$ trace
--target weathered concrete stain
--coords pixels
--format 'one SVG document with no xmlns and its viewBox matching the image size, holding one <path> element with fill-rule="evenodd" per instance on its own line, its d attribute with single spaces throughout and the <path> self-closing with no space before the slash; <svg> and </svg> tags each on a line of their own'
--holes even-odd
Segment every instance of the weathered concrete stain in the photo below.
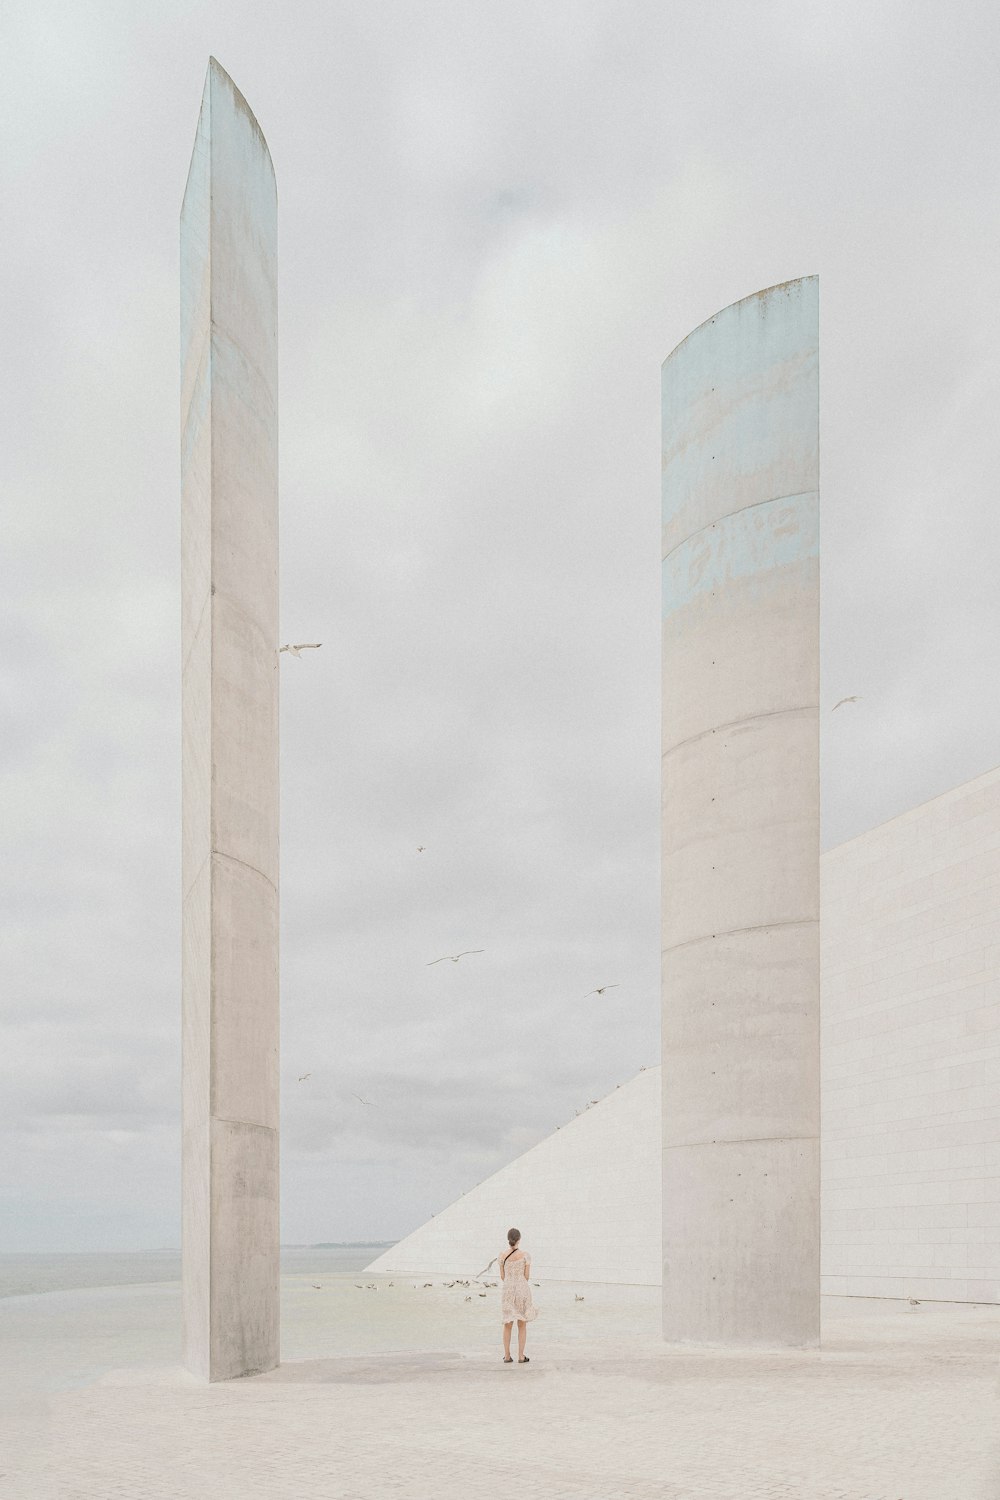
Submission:
<svg viewBox="0 0 1000 1500">
<path fill-rule="evenodd" d="M 782 497 L 745 508 L 710 524 L 674 548 L 662 562 L 662 611 L 664 620 L 705 592 L 722 588 L 735 581 L 756 579 L 763 586 L 770 572 L 819 555 L 819 526 L 818 493 L 813 491 L 803 495 Z"/>
</svg>

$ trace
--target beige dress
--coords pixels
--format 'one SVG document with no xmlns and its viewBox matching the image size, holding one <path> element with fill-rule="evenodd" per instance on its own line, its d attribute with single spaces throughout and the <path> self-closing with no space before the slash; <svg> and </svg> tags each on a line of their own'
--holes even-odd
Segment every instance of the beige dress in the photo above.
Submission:
<svg viewBox="0 0 1000 1500">
<path fill-rule="evenodd" d="M 504 1324 L 516 1321 L 531 1321 L 537 1317 L 538 1311 L 532 1304 L 531 1286 L 526 1276 L 527 1258 L 523 1251 L 515 1251 L 504 1259 L 502 1287 L 501 1320 Z"/>
</svg>

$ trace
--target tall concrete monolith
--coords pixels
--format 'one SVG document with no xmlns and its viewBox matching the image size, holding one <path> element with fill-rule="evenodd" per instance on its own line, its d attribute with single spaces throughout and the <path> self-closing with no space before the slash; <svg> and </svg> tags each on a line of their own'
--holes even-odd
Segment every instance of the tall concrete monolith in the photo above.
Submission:
<svg viewBox="0 0 1000 1500">
<path fill-rule="evenodd" d="M 183 1107 L 182 1297 L 184 1363 L 201 1377 L 212 1381 L 271 1369 L 279 1360 L 278 1037 L 278 618 L 276 189 L 268 148 L 250 108 L 214 58 L 208 72 L 181 218 Z"/>
<path fill-rule="evenodd" d="M 814 276 L 771 288 L 727 307 L 692 333 L 663 364 L 662 777 L 663 1330 L 666 1339 L 727 1344 L 810 1345 L 819 1337 L 819 813 L 818 280 Z"/>
</svg>

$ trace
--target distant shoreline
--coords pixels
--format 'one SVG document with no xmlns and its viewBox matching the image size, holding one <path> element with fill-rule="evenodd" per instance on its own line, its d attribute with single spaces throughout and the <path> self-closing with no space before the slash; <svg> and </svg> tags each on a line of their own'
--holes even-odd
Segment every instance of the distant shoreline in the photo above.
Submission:
<svg viewBox="0 0 1000 1500">
<path fill-rule="evenodd" d="M 122 1251 L 0 1251 L 0 1301 L 15 1296 L 61 1291 L 81 1291 L 100 1288 L 171 1284 L 179 1288 L 182 1270 L 180 1249 L 161 1248 L 154 1250 Z M 375 1240 L 281 1246 L 280 1263 L 282 1277 L 293 1280 L 307 1275 L 317 1280 L 324 1276 L 356 1274 L 396 1242 Z"/>
<path fill-rule="evenodd" d="M 103 1255 L 179 1255 L 182 1248 L 178 1245 L 124 1249 L 120 1248 L 92 1250 L 0 1250 L 0 1260 L 7 1259 L 33 1257 L 98 1256 Z M 372 1239 L 363 1241 L 299 1243 L 281 1244 L 280 1250 L 307 1250 L 392 1248 L 399 1240 L 380 1240 Z"/>
</svg>

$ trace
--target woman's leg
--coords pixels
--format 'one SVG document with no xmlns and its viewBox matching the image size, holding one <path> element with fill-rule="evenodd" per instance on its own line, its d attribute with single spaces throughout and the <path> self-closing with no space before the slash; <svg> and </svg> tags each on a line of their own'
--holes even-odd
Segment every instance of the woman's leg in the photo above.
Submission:
<svg viewBox="0 0 1000 1500">
<path fill-rule="evenodd" d="M 512 1330 L 512 1322 L 505 1322 L 503 1325 L 503 1342 L 504 1358 L 510 1358 L 510 1346 Z"/>
<path fill-rule="evenodd" d="M 524 1356 L 526 1341 L 526 1333 L 527 1325 L 525 1320 L 518 1320 L 518 1357 L 520 1361 Z M 504 1325 L 508 1327 L 511 1325 Z"/>
</svg>

